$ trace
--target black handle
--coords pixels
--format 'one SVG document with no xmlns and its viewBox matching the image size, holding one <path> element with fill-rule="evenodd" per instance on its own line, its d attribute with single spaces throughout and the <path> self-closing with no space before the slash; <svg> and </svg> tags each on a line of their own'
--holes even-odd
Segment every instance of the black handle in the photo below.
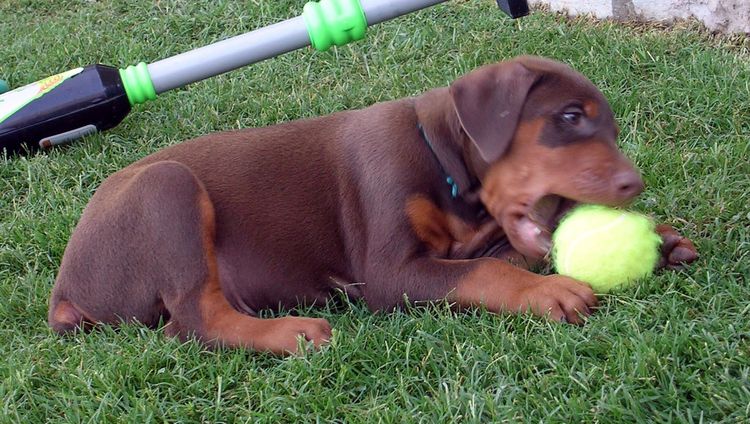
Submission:
<svg viewBox="0 0 750 424">
<path fill-rule="evenodd" d="M 526 0 L 497 0 L 497 3 L 500 8 L 512 18 L 517 18 L 525 16 L 529 14 L 529 9 L 528 4 Z"/>
</svg>

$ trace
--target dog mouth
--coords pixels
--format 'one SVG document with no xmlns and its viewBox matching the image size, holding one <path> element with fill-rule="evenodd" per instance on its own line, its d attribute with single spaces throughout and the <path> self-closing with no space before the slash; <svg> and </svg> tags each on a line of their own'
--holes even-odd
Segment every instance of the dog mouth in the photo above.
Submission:
<svg viewBox="0 0 750 424">
<path fill-rule="evenodd" d="M 545 195 L 529 206 L 516 213 L 511 215 L 512 224 L 504 227 L 512 229 L 507 234 L 511 242 L 520 253 L 535 258 L 543 258 L 550 253 L 552 246 L 552 234 L 565 214 L 578 204 L 577 201 L 556 195 Z"/>
</svg>

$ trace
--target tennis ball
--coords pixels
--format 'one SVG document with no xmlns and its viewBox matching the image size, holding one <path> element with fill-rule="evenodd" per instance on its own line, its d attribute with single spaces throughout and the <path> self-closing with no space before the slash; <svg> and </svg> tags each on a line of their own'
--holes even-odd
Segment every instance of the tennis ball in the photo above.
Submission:
<svg viewBox="0 0 750 424">
<path fill-rule="evenodd" d="M 598 205 L 582 205 L 575 208 L 564 217 L 553 235 L 552 261 L 558 273 L 588 283 L 596 293 L 607 293 L 613 290 L 625 287 L 637 279 L 651 275 L 660 255 L 659 249 L 662 239 L 655 231 L 655 226 L 649 218 L 643 215 Z"/>
</svg>

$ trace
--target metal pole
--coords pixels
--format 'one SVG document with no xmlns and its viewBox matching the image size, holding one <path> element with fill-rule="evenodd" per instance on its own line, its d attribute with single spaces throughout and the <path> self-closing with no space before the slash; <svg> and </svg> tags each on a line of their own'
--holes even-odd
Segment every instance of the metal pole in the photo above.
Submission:
<svg viewBox="0 0 750 424">
<path fill-rule="evenodd" d="M 301 16 L 243 34 L 203 47 L 161 60 L 148 65 L 148 70 L 157 94 L 217 75 L 291 51 L 310 45 L 310 39 L 303 19 Z"/>
<path fill-rule="evenodd" d="M 147 68 L 157 94 L 217 75 L 310 45 L 310 36 L 304 18 L 300 16 L 262 28 L 149 64 Z M 447 1 L 448 0 L 361 0 L 361 7 L 368 25 L 372 25 Z"/>
<path fill-rule="evenodd" d="M 379 23 L 419 10 L 445 2 L 446 0 L 400 0 L 396 1 L 390 0 L 362 0 L 362 7 L 364 10 L 368 25 L 373 25 Z"/>
</svg>

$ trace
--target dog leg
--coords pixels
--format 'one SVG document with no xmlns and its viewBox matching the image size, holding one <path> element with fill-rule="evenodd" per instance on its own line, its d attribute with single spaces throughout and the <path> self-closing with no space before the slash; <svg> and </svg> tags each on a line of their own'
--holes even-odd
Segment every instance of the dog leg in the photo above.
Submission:
<svg viewBox="0 0 750 424">
<path fill-rule="evenodd" d="M 529 312 L 555 320 L 578 324 L 583 322 L 583 317 L 590 315 L 597 304 L 596 296 L 588 285 L 570 278 L 558 275 L 541 276 L 494 258 L 484 258 L 468 260 L 449 260 L 422 257 L 412 260 L 399 267 L 395 273 L 383 274 L 381 268 L 378 274 L 373 273 L 365 289 L 365 297 L 370 308 L 376 310 L 389 310 L 403 303 L 405 297 L 411 303 L 416 303 L 446 300 L 461 308 L 482 306 L 495 313 L 518 313 Z M 387 286 L 389 290 L 377 290 Z"/>
<path fill-rule="evenodd" d="M 529 311 L 540 316 L 547 316 L 554 320 L 577 324 L 583 323 L 583 317 L 590 315 L 598 302 L 596 297 L 589 286 L 574 279 L 556 274 L 544 276 L 532 273 L 514 266 L 508 263 L 492 259 L 477 260 L 476 266 L 460 279 L 455 290 L 447 298 L 462 307 L 481 305 L 494 312 L 502 312 L 521 313 Z"/>
<path fill-rule="evenodd" d="M 139 167 L 127 168 L 109 178 L 99 189 L 87 208 L 67 247 L 50 302 L 49 325 L 60 333 L 87 327 L 86 323 L 106 323 L 116 325 L 122 322 L 138 322 L 154 327 L 162 320 L 168 321 L 164 332 L 182 338 L 195 337 L 206 344 L 249 348 L 283 354 L 297 351 L 298 337 L 303 337 L 318 346 L 330 339 L 330 327 L 325 320 L 296 317 L 287 317 L 266 320 L 245 315 L 232 308 L 221 289 L 214 244 L 215 224 L 213 204 L 201 183 L 186 166 L 176 162 L 165 161 Z"/>
<path fill-rule="evenodd" d="M 268 351 L 278 355 L 298 353 L 298 339 L 312 343 L 316 349 L 329 341 L 331 336 L 331 328 L 327 321 L 323 319 L 290 316 L 273 319 L 261 319 L 242 314 L 236 310 L 229 304 L 220 287 L 217 280 L 213 278 L 209 280 L 199 298 L 199 312 L 202 318 L 202 332 L 199 337 L 204 341 L 211 344 L 232 347 L 248 348 L 260 351 Z M 169 333 L 181 335 L 192 330 L 191 328 L 182 328 L 181 323 L 175 322 L 173 328 L 168 328 Z"/>
<path fill-rule="evenodd" d="M 694 262 L 698 257 L 697 250 L 692 242 L 688 239 L 682 236 L 668 224 L 661 224 L 656 227 L 656 232 L 662 237 L 661 256 L 656 268 L 682 269 L 687 264 Z"/>
</svg>

